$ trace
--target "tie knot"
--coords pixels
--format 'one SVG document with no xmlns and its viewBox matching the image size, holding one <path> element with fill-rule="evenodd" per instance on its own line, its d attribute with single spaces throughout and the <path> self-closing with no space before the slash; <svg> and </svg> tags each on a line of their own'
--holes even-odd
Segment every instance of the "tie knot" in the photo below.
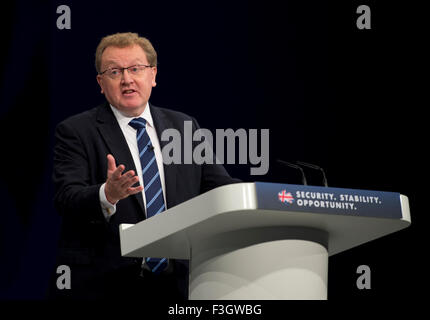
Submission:
<svg viewBox="0 0 430 320">
<path fill-rule="evenodd" d="M 142 118 L 133 118 L 129 123 L 130 126 L 137 130 L 141 129 L 146 127 L 146 120 Z"/>
</svg>

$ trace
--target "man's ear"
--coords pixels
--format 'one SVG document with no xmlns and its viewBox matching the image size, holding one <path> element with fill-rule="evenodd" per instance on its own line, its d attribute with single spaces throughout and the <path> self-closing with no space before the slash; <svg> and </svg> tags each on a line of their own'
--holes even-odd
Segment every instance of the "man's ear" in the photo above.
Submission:
<svg viewBox="0 0 430 320">
<path fill-rule="evenodd" d="M 96 78 L 99 85 L 101 89 L 101 93 L 104 94 L 102 82 L 102 77 L 99 75 L 97 75 Z"/>
<path fill-rule="evenodd" d="M 156 81 L 157 67 L 153 67 L 152 70 L 153 75 L 152 82 L 152 87 L 155 87 L 156 85 Z"/>
</svg>

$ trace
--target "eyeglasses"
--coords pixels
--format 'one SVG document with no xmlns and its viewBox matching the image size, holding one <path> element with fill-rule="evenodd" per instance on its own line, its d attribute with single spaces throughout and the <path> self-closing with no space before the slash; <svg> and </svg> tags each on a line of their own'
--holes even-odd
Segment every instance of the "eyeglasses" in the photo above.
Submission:
<svg viewBox="0 0 430 320">
<path fill-rule="evenodd" d="M 147 65 L 133 65 L 133 66 L 122 68 L 110 68 L 98 74 L 102 75 L 105 74 L 108 76 L 112 79 L 119 79 L 124 71 L 125 70 L 127 70 L 129 74 L 133 75 L 134 76 L 138 76 L 142 75 L 146 68 L 150 68 L 153 66 Z"/>
</svg>

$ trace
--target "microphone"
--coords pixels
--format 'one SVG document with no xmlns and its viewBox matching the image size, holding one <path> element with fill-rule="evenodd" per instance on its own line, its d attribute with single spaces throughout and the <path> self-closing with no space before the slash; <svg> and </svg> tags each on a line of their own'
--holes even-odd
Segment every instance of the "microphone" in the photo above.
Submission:
<svg viewBox="0 0 430 320">
<path fill-rule="evenodd" d="M 149 150 L 149 151 L 153 151 L 154 150 L 154 146 L 151 144 L 148 146 Z"/>
<path fill-rule="evenodd" d="M 304 171 L 303 170 L 300 166 L 294 164 L 278 159 L 276 161 L 281 164 L 287 166 L 291 167 L 295 169 L 301 170 L 302 180 L 303 185 L 307 185 L 307 182 Z"/>
<path fill-rule="evenodd" d="M 317 170 L 321 171 L 323 178 L 323 183 L 325 187 L 328 187 L 328 185 L 325 173 L 323 169 L 323 168 L 320 167 L 316 165 L 300 161 L 295 161 L 300 165 L 301 165 Z"/>
</svg>

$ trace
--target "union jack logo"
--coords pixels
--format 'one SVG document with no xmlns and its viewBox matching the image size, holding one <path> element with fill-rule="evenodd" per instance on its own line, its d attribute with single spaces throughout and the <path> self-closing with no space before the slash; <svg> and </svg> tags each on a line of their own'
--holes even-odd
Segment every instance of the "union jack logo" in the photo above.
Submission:
<svg viewBox="0 0 430 320">
<path fill-rule="evenodd" d="M 278 197 L 279 201 L 284 202 L 282 203 L 289 202 L 287 203 L 292 204 L 294 201 L 294 199 L 291 193 L 289 191 L 287 194 L 286 190 L 282 190 L 282 191 L 278 193 Z"/>
</svg>

